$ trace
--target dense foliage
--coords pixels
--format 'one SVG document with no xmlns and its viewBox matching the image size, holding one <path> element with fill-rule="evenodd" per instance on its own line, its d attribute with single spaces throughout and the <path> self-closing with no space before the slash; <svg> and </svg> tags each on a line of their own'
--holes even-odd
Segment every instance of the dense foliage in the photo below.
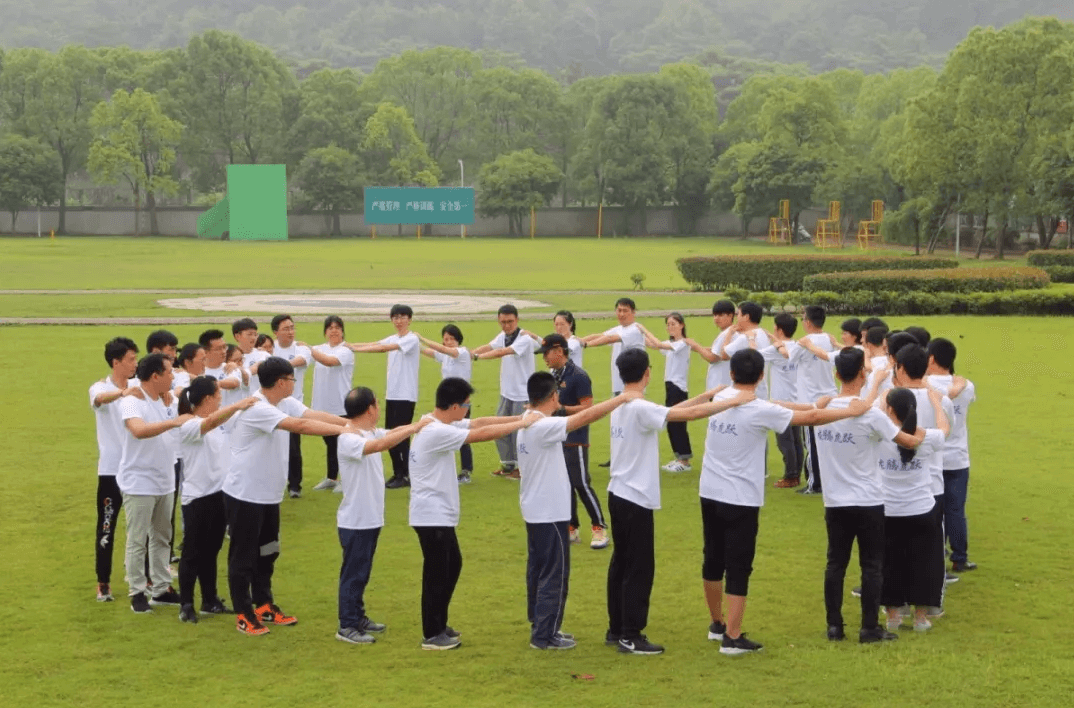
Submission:
<svg viewBox="0 0 1074 708">
<path fill-rule="evenodd" d="M 836 273 L 824 273 L 807 276 L 803 279 L 803 290 L 808 291 L 828 291 L 845 292 L 862 290 L 890 292 L 951 292 L 966 293 L 1037 289 L 1047 287 L 1050 282 L 1048 273 L 1038 268 L 947 268 L 922 271 L 882 270 Z"/>
<path fill-rule="evenodd" d="M 957 268 L 957 260 L 941 258 L 908 258 L 873 256 L 810 256 L 804 255 L 762 256 L 735 256 L 691 257 L 679 259 L 677 265 L 684 279 L 697 289 L 711 291 L 725 290 L 733 286 L 755 290 L 796 291 L 803 288 L 804 279 L 808 276 L 823 273 L 879 270 Z"/>
</svg>

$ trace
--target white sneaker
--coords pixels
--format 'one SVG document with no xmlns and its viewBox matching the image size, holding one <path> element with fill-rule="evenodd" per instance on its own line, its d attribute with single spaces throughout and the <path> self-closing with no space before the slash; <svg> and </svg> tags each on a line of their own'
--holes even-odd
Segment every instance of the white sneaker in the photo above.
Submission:
<svg viewBox="0 0 1074 708">
<path fill-rule="evenodd" d="M 336 485 L 333 490 L 332 490 L 334 494 L 338 494 L 342 495 L 344 492 L 344 488 L 343 490 L 342 484 L 336 484 Z"/>
<path fill-rule="evenodd" d="M 313 487 L 313 491 L 334 490 L 338 485 L 337 481 L 327 478 L 326 478 Z"/>
<path fill-rule="evenodd" d="M 579 529 L 575 527 L 569 527 L 569 541 L 573 544 L 580 543 L 581 539 L 580 536 Z"/>
<path fill-rule="evenodd" d="M 914 631 L 919 632 L 926 632 L 932 628 L 932 623 L 927 619 L 915 619 L 913 627 Z"/>
<path fill-rule="evenodd" d="M 683 462 L 683 461 L 677 459 L 661 467 L 663 470 L 672 473 L 678 473 L 690 471 L 692 469 L 690 465 Z"/>
</svg>

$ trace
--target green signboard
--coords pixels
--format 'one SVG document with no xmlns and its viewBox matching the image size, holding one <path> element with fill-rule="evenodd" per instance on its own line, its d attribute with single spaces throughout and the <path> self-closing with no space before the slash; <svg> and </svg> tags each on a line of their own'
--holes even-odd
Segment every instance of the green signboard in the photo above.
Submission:
<svg viewBox="0 0 1074 708">
<path fill-rule="evenodd" d="M 423 188 L 412 187 L 367 187 L 364 191 L 364 216 L 366 225 L 386 224 L 474 224 L 474 213 L 475 197 L 473 188 L 449 187 Z"/>
</svg>

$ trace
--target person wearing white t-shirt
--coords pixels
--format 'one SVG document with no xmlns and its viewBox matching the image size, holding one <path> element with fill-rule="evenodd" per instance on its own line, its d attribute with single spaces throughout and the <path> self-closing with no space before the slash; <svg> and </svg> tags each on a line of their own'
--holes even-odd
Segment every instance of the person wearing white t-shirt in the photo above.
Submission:
<svg viewBox="0 0 1074 708">
<path fill-rule="evenodd" d="M 686 326 L 683 316 L 675 311 L 664 318 L 669 340 L 661 341 L 645 330 L 646 343 L 649 347 L 657 349 L 665 358 L 664 376 L 665 388 L 665 406 L 672 407 L 689 398 L 688 390 L 690 355 L 690 349 L 685 340 L 686 335 Z M 669 440 L 675 459 L 664 465 L 662 469 L 669 472 L 684 472 L 692 470 L 690 463 L 693 456 L 688 430 L 685 422 L 669 422 L 666 427 Z"/>
<path fill-rule="evenodd" d="M 758 304 L 747 301 L 740 304 L 736 311 L 736 321 L 733 327 L 739 334 L 729 336 L 730 340 L 724 347 L 724 351 L 727 356 L 732 356 L 735 352 L 749 348 L 764 349 L 772 345 L 771 337 L 759 325 L 763 317 L 763 310 Z M 766 377 L 762 377 L 756 389 L 756 395 L 763 400 L 769 400 L 769 392 Z"/>
<path fill-rule="evenodd" d="M 339 316 L 331 315 L 325 318 L 323 330 L 326 342 L 310 348 L 310 354 L 315 361 L 310 408 L 339 416 L 344 414 L 344 398 L 351 389 L 355 362 L 354 353 L 346 346 L 344 324 Z M 314 491 L 335 490 L 338 484 L 337 438 L 329 435 L 324 437 L 326 448 L 326 478 L 313 487 Z"/>
<path fill-rule="evenodd" d="M 297 619 L 284 613 L 274 602 L 271 585 L 275 562 L 279 554 L 280 504 L 286 484 L 288 432 L 320 436 L 340 434 L 346 422 L 342 417 L 308 408 L 293 398 L 294 370 L 290 363 L 278 357 L 268 357 L 258 368 L 259 388 L 254 405 L 235 416 L 229 439 L 231 450 L 230 466 L 223 485 L 230 537 L 228 560 L 228 584 L 239 631 L 251 637 L 269 633 L 264 624 L 294 625 Z"/>
<path fill-rule="evenodd" d="M 177 398 L 189 384 L 192 379 L 205 373 L 206 350 L 197 342 L 185 344 L 179 351 L 174 364 L 173 375 L 173 393 Z"/>
<path fill-rule="evenodd" d="M 164 403 L 163 397 L 170 394 L 172 386 L 172 363 L 164 354 L 157 352 L 144 357 L 138 364 L 137 373 L 141 393 L 124 397 L 120 405 L 120 416 L 123 422 L 122 452 L 117 475 L 117 484 L 123 495 L 123 505 L 126 511 L 127 537 L 125 558 L 132 610 L 137 613 L 152 612 L 151 605 L 178 605 L 178 594 L 170 587 L 171 575 L 168 568 L 170 559 L 169 544 L 172 534 L 172 507 L 175 488 L 175 452 L 167 434 L 186 421 L 190 416 L 175 416 Z M 148 579 L 145 573 L 148 559 Z M 147 601 L 146 590 L 152 597 Z"/>
<path fill-rule="evenodd" d="M 356 353 L 387 353 L 387 379 L 385 397 L 385 426 L 388 430 L 411 424 L 418 398 L 421 343 L 418 335 L 409 329 L 413 318 L 413 308 L 402 304 L 395 304 L 390 311 L 390 318 L 396 333 L 377 342 L 346 345 Z M 393 489 L 409 486 L 408 460 L 409 456 L 409 436 L 389 451 L 393 472 L 391 479 L 386 482 L 386 488 Z"/>
<path fill-rule="evenodd" d="M 376 397 L 370 388 L 358 387 L 349 392 L 344 402 L 347 423 L 339 439 L 338 449 L 343 497 L 336 515 L 337 532 L 342 551 L 342 561 L 339 583 L 338 629 L 335 636 L 338 640 L 355 644 L 375 643 L 374 633 L 385 632 L 385 625 L 371 620 L 365 612 L 364 592 L 369 580 L 372 564 L 384 518 L 384 477 L 381 453 L 429 424 L 432 420 L 426 417 L 416 423 L 389 430 L 375 428 L 380 413 Z"/>
<path fill-rule="evenodd" d="M 562 448 L 570 432 L 589 425 L 627 401 L 643 397 L 640 391 L 624 392 L 609 400 L 568 416 L 555 415 L 561 409 L 556 378 L 551 372 L 533 373 L 527 384 L 531 410 L 525 417 L 534 419 L 531 425 L 517 433 L 519 465 L 521 475 L 520 504 L 527 531 L 527 614 L 531 629 L 530 648 L 562 650 L 575 648 L 574 637 L 561 632 L 570 574 L 570 549 L 571 485 Z"/>
<path fill-rule="evenodd" d="M 527 402 L 526 382 L 535 370 L 535 354 L 538 347 L 538 342 L 519 327 L 517 307 L 506 303 L 498 309 L 497 318 L 502 331 L 494 340 L 473 350 L 472 355 L 475 360 L 500 359 L 500 400 L 496 414 L 499 418 L 521 415 Z M 518 480 L 516 441 L 512 434 L 497 440 L 496 445 L 501 465 L 492 475 Z"/>
<path fill-rule="evenodd" d="M 710 347 L 704 347 L 692 339 L 685 340 L 692 350 L 698 354 L 708 363 L 705 388 L 709 390 L 721 386 L 730 385 L 729 362 L 730 355 L 726 354 L 725 349 L 737 332 L 733 327 L 736 309 L 734 303 L 729 300 L 720 300 L 715 302 L 712 308 L 713 322 L 720 331 Z"/>
<path fill-rule="evenodd" d="M 223 422 L 237 413 L 252 406 L 258 400 L 251 396 L 226 408 L 219 407 L 222 398 L 218 383 L 209 376 L 198 376 L 191 380 L 179 396 L 178 410 L 180 414 L 193 416 L 179 427 L 180 445 L 184 467 L 181 496 L 184 537 L 179 566 L 180 621 L 198 623 L 198 615 L 193 606 L 195 583 L 200 584 L 202 601 L 201 614 L 224 614 L 230 612 L 219 597 L 217 582 L 217 559 L 224 540 L 227 519 L 222 488 L 231 457 L 227 437 L 219 427 Z"/>
<path fill-rule="evenodd" d="M 952 402 L 954 414 L 950 434 L 944 446 L 943 459 L 944 501 L 944 527 L 951 553 L 952 572 L 958 573 L 975 570 L 977 566 L 968 559 L 968 534 L 965 508 L 968 490 L 970 461 L 968 442 L 967 418 L 970 405 L 976 400 L 975 387 L 972 382 L 954 375 L 954 364 L 957 352 L 955 345 L 946 338 L 934 338 L 928 344 L 929 364 L 926 380 L 928 385 L 948 395 Z"/>
<path fill-rule="evenodd" d="M 292 317 L 286 314 L 277 314 L 271 321 L 271 328 L 276 338 L 272 354 L 290 362 L 295 370 L 295 389 L 292 397 L 300 402 L 304 402 L 304 381 L 307 369 L 312 359 L 309 347 L 298 343 L 295 339 L 296 328 Z M 292 433 L 289 437 L 288 464 L 288 497 L 297 499 L 301 497 L 301 485 L 303 477 L 303 468 L 301 448 L 301 435 Z"/>
<path fill-rule="evenodd" d="M 613 411 L 610 422 L 611 458 L 608 504 L 613 540 L 613 553 L 609 565 L 607 590 L 609 627 L 605 640 L 607 644 L 616 646 L 620 653 L 655 655 L 663 652 L 663 647 L 649 641 L 642 632 L 648 622 L 649 604 L 655 572 L 654 543 L 654 510 L 660 509 L 659 434 L 667 422 L 689 421 L 709 416 L 752 399 L 753 394 L 745 394 L 734 399 L 688 406 L 684 403 L 671 409 L 642 399 L 632 400 Z M 643 393 L 650 380 L 651 371 L 647 351 L 631 349 L 622 353 L 617 361 L 625 392 Z"/>
<path fill-rule="evenodd" d="M 638 325 L 636 321 L 636 305 L 633 299 L 624 296 L 615 302 L 615 315 L 619 324 L 605 332 L 588 335 L 581 340 L 586 347 L 595 347 L 611 344 L 611 389 L 614 396 L 623 390 L 623 384 L 616 363 L 618 357 L 622 352 L 632 349 L 645 350 L 645 341 L 644 332 Z"/>
<path fill-rule="evenodd" d="M 96 509 L 97 515 L 95 538 L 95 568 L 97 579 L 96 597 L 98 602 L 110 602 L 114 599 L 110 587 L 112 560 L 116 529 L 123 500 L 116 479 L 122 454 L 123 426 L 120 414 L 120 401 L 123 396 L 133 394 L 136 388 L 128 385 L 129 381 L 135 374 L 138 362 L 138 346 L 129 338 L 117 337 L 105 344 L 104 356 L 111 370 L 110 376 L 93 384 L 89 389 L 89 401 L 95 417 L 98 452 Z"/>
<path fill-rule="evenodd" d="M 448 623 L 449 606 L 461 571 L 462 558 L 456 533 L 460 510 L 455 454 L 463 445 L 498 439 L 514 433 L 531 422 L 523 421 L 521 416 L 466 419 L 473 389 L 469 383 L 458 378 L 446 378 L 437 387 L 432 422 L 413 437 L 410 453 L 411 489 L 409 507 L 409 523 L 418 536 L 423 556 L 421 609 L 423 635 L 422 650 L 451 650 L 461 645 L 459 635 Z"/>
<path fill-rule="evenodd" d="M 820 306 L 812 305 L 805 308 L 802 324 L 806 334 L 797 343 L 787 346 L 789 360 L 797 365 L 797 402 L 809 404 L 825 396 L 833 396 L 836 391 L 831 363 L 826 356 L 819 356 L 802 344 L 807 342 L 819 353 L 826 354 L 836 350 L 835 342 L 823 329 L 826 319 L 826 310 Z M 806 485 L 797 493 L 806 494 L 820 494 L 822 490 L 822 468 L 816 453 L 815 432 L 811 426 L 804 430 L 804 467 L 806 475 Z"/>
<path fill-rule="evenodd" d="M 258 328 L 256 322 L 250 318 L 241 318 L 232 323 L 232 334 L 236 344 L 242 353 L 242 365 L 248 374 L 247 385 L 248 389 L 242 393 L 245 397 L 256 393 L 260 385 L 256 375 L 261 362 L 268 358 L 269 354 L 262 349 L 257 349 Z"/>
<path fill-rule="evenodd" d="M 441 328 L 442 343 L 435 342 L 419 334 L 419 338 L 423 344 L 422 355 L 434 359 L 441 367 L 442 380 L 448 378 L 460 378 L 467 382 L 471 382 L 473 358 L 469 350 L 462 345 L 464 339 L 460 328 L 450 323 Z M 470 484 L 472 480 L 473 464 L 472 447 L 465 444 L 460 450 L 460 461 L 461 467 L 458 478 L 459 484 Z M 469 410 L 466 418 L 471 416 Z"/>
<path fill-rule="evenodd" d="M 771 401 L 797 401 L 797 363 L 789 359 L 788 348 L 794 346 L 792 339 L 797 329 L 798 323 L 797 318 L 787 312 L 775 315 L 771 339 L 772 345 L 764 348 L 756 347 L 756 337 L 751 343 L 762 355 L 768 365 L 769 392 Z M 795 488 L 799 486 L 804 463 L 802 429 L 793 425 L 775 435 L 776 443 L 784 461 L 784 475 L 772 485 L 776 488 Z"/>
<path fill-rule="evenodd" d="M 576 321 L 571 311 L 561 309 L 554 317 L 553 321 L 554 331 L 565 338 L 568 343 L 568 355 L 570 360 L 579 368 L 584 370 L 583 361 L 583 355 L 586 345 L 576 334 Z"/>
<path fill-rule="evenodd" d="M 862 343 L 866 356 L 866 370 L 868 375 L 876 367 L 882 365 L 887 359 L 887 354 L 885 340 L 888 330 L 886 326 L 874 326 L 863 330 L 862 337 Z"/>
<path fill-rule="evenodd" d="M 224 332 L 218 329 L 210 329 L 202 333 L 199 337 L 198 342 L 205 350 L 204 375 L 211 377 L 217 381 L 223 396 L 222 405 L 226 407 L 231 391 L 241 392 L 243 382 L 238 366 L 229 366 L 227 360 L 228 346 L 224 339 Z M 234 400 L 240 400 L 240 396 Z"/>
</svg>

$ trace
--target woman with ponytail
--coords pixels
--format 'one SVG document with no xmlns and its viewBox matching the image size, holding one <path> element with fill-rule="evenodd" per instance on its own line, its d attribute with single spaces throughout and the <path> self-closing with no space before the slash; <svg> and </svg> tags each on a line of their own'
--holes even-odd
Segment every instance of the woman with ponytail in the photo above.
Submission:
<svg viewBox="0 0 1074 708">
<path fill-rule="evenodd" d="M 902 625 L 902 606 L 915 605 L 913 630 L 924 632 L 932 627 L 926 615 L 929 606 L 940 606 L 942 601 L 944 566 L 943 558 L 944 542 L 942 531 L 935 521 L 935 500 L 932 493 L 928 457 L 943 448 L 949 429 L 949 421 L 942 407 L 940 394 L 930 389 L 928 396 L 938 427 L 920 431 L 918 427 L 917 397 L 910 389 L 894 388 L 887 393 L 884 408 L 889 417 L 905 432 L 912 435 L 923 433 L 922 443 L 915 449 L 908 449 L 889 442 L 881 444 L 879 460 L 885 507 L 885 548 L 883 582 L 880 600 L 887 610 L 887 628 L 892 632 Z"/>
<path fill-rule="evenodd" d="M 659 340 L 647 330 L 643 330 L 647 346 L 658 350 L 666 358 L 664 371 L 665 389 L 665 405 L 669 408 L 689 399 L 688 387 L 690 356 L 691 350 L 686 341 L 686 324 L 683 316 L 677 312 L 673 312 L 665 317 L 665 324 L 669 339 L 663 341 Z M 686 472 L 691 470 L 692 449 L 686 422 L 668 422 L 666 427 L 669 440 L 675 459 L 661 467 L 668 472 Z"/>
<path fill-rule="evenodd" d="M 221 614 L 230 612 L 219 598 L 217 587 L 217 557 L 223 542 L 226 524 L 226 516 L 222 487 L 228 470 L 230 454 L 227 438 L 219 426 L 238 412 L 252 406 L 258 399 L 249 397 L 224 408 L 220 407 L 222 395 L 217 381 L 207 376 L 197 376 L 181 393 L 179 399 L 179 414 L 193 414 L 192 418 L 179 428 L 180 448 L 184 463 L 181 503 L 185 534 L 179 566 L 180 621 L 196 623 L 199 618 L 193 607 L 194 585 L 200 583 L 202 599 L 201 612 L 205 614 Z"/>
</svg>

